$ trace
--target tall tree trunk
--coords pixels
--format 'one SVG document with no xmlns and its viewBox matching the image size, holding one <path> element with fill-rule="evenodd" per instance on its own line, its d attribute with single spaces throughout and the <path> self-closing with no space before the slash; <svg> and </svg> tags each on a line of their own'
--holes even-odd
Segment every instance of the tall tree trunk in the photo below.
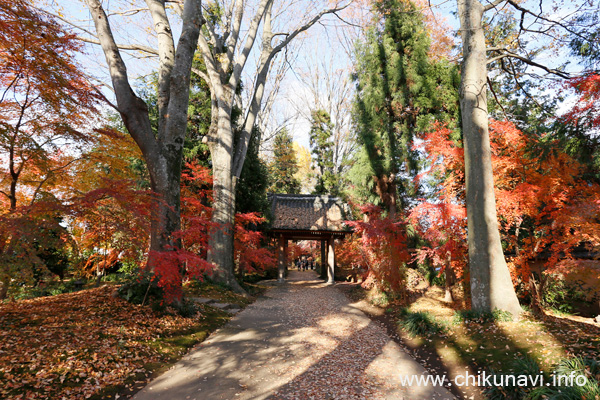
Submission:
<svg viewBox="0 0 600 400">
<path fill-rule="evenodd" d="M 243 24 L 244 13 L 250 9 L 244 1 L 235 1 L 230 10 L 231 14 L 220 24 L 205 24 L 206 35 L 199 35 L 198 44 L 208 72 L 201 74 L 211 89 L 212 105 L 211 125 L 207 137 L 211 152 L 213 167 L 213 220 L 219 228 L 212 229 L 209 240 L 209 261 L 215 264 L 215 278 L 220 281 L 229 285 L 238 292 L 245 293 L 235 279 L 234 270 L 233 239 L 233 225 L 235 213 L 235 192 L 237 180 L 241 174 L 253 128 L 260 110 L 265 86 L 272 60 L 282 50 L 298 35 L 317 23 L 323 15 L 340 11 L 349 4 L 321 11 L 303 25 L 285 35 L 273 33 L 271 24 L 273 0 L 258 1 L 250 19 Z M 257 38 L 261 36 L 262 44 L 259 61 L 251 94 L 250 108 L 246 111 L 239 137 L 235 145 L 231 116 L 236 90 L 240 85 L 243 72 Z M 285 36 L 274 48 L 271 42 L 275 36 Z M 217 25 L 222 31 L 217 33 L 214 29 Z M 262 24 L 262 35 L 257 34 Z M 239 34 L 245 30 L 244 36 Z"/>
<path fill-rule="evenodd" d="M 4 274 L 0 279 L 0 301 L 6 299 L 7 297 L 9 287 L 10 283 L 10 277 L 8 274 Z"/>
<path fill-rule="evenodd" d="M 210 144 L 211 149 L 213 176 L 213 210 L 212 221 L 217 225 L 210 231 L 208 261 L 214 264 L 214 280 L 229 285 L 235 292 L 246 293 L 235 279 L 234 268 L 234 231 L 236 183 L 237 178 L 232 176 L 233 158 L 232 150 L 234 144 L 233 131 L 231 121 L 231 106 L 219 99 L 217 140 Z"/>
<path fill-rule="evenodd" d="M 457 0 L 463 44 L 463 58 L 460 100 L 461 106 L 465 153 L 466 195 L 468 226 L 469 259 L 472 308 L 481 311 L 505 310 L 517 315 L 522 313 L 504 257 L 498 229 L 488 125 L 488 113 L 486 91 L 487 78 L 485 41 L 481 18 L 485 9 L 477 0 Z"/>
<path fill-rule="evenodd" d="M 447 253 L 447 258 L 445 270 L 445 294 L 444 301 L 451 303 L 455 302 L 454 301 L 452 290 L 452 286 L 454 282 L 454 274 L 452 269 L 451 260 L 452 262 L 452 257 L 450 252 Z"/>
<path fill-rule="evenodd" d="M 167 251 L 180 246 L 180 240 L 173 237 L 173 233 L 181 230 L 180 209 L 180 193 L 182 149 L 171 149 L 170 154 L 165 155 L 164 153 L 153 157 L 146 157 L 148 168 L 150 171 L 151 189 L 158 197 L 156 204 L 152 209 L 151 230 L 151 241 L 150 248 L 151 252 L 158 252 Z"/>
<path fill-rule="evenodd" d="M 375 184 L 375 190 L 387 212 L 390 219 L 394 220 L 396 215 L 397 209 L 397 188 L 395 180 L 395 174 L 391 174 L 389 175 L 377 176 L 373 176 Z"/>
<path fill-rule="evenodd" d="M 152 190 L 158 195 L 157 204 L 152 209 L 150 247 L 148 267 L 153 270 L 157 265 L 156 254 L 180 247 L 180 241 L 173 234 L 181 228 L 180 213 L 180 185 L 183 148 L 187 125 L 191 68 L 200 30 L 203 24 L 201 0 L 185 0 L 181 10 L 182 26 L 176 47 L 164 1 L 158 0 L 145 0 L 154 23 L 158 39 L 159 70 L 158 79 L 158 97 L 159 119 L 156 134 L 150 120 L 147 104 L 133 92 L 128 79 L 127 69 L 113 35 L 109 20 L 100 0 L 86 0 L 94 22 L 99 42 L 104 52 L 117 102 L 116 108 L 119 112 L 128 131 L 140 149 L 148 168 Z"/>
</svg>

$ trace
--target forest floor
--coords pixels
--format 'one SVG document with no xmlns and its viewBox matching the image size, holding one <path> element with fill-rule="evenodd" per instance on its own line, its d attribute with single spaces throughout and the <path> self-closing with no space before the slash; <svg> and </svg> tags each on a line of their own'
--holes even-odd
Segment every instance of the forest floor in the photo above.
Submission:
<svg viewBox="0 0 600 400">
<path fill-rule="evenodd" d="M 263 398 L 278 399 L 323 398 L 324 393 L 335 399 L 392 398 L 405 395 L 395 380 L 399 374 L 423 373 L 423 366 L 432 374 L 453 379 L 468 370 L 472 374 L 491 369 L 507 373 L 516 371 L 515 359 L 531 357 L 545 373 L 551 373 L 557 361 L 566 357 L 579 356 L 600 360 L 600 326 L 578 316 L 548 314 L 541 317 L 526 313 L 517 321 L 498 319 L 488 320 L 458 319 L 456 313 L 461 307 L 460 297 L 454 304 L 444 302 L 442 289 L 434 286 L 421 291 L 409 307 L 394 303 L 374 307 L 370 293 L 356 284 L 340 283 L 332 287 L 306 278 L 315 273 L 290 271 L 291 283 L 271 288 L 267 294 L 238 315 L 220 334 L 240 339 L 242 344 L 222 353 L 212 366 L 204 366 L 203 386 L 221 377 L 216 387 L 227 387 L 236 398 Z M 128 398 L 171 368 L 179 368 L 197 352 L 218 348 L 225 343 L 206 338 L 233 317 L 228 312 L 206 305 L 199 305 L 199 312 L 194 318 L 184 318 L 174 313 L 159 313 L 114 297 L 114 285 L 72 293 L 0 304 L 0 399 L 105 399 Z M 213 284 L 187 288 L 190 295 L 246 306 L 252 302 Z M 457 398 L 484 399 L 478 385 L 454 386 L 447 387 Z M 407 320 L 421 312 L 428 317 L 417 322 L 418 334 L 411 334 Z M 240 321 L 256 324 L 245 330 L 252 338 L 240 336 Z M 403 360 L 400 366 L 393 364 L 392 358 Z M 394 376 L 382 375 L 382 371 L 394 371 Z M 434 398 L 426 394 L 411 399 Z M 265 336 L 273 326 L 274 334 Z M 253 388 L 262 390 L 257 396 Z"/>
<path fill-rule="evenodd" d="M 549 312 L 540 317 L 526 311 L 517 321 L 500 314 L 495 318 L 460 318 L 458 314 L 463 307 L 459 293 L 454 303 L 444 302 L 444 289 L 434 286 L 422 289 L 408 306 L 397 302 L 376 306 L 377 298 L 357 284 L 346 283 L 338 285 L 366 313 L 372 318 L 380 321 L 386 325 L 390 336 L 397 337 L 413 356 L 434 373 L 446 375 L 452 380 L 468 371 L 471 375 L 493 371 L 500 374 L 518 374 L 523 372 L 518 360 L 534 360 L 539 370 L 548 376 L 553 374 L 555 366 L 561 360 L 576 356 L 600 361 L 600 324 L 594 323 L 592 319 L 565 314 L 559 315 Z M 471 399 L 485 399 L 482 387 L 477 385 L 455 386 L 451 388 L 456 397 Z"/>
<path fill-rule="evenodd" d="M 0 303 L 0 399 L 111 399 L 128 397 L 145 385 L 149 380 L 163 372 L 216 329 L 231 319 L 232 315 L 226 311 L 207 305 L 197 304 L 197 312 L 192 318 L 185 318 L 168 309 L 164 312 L 157 312 L 146 306 L 134 305 L 114 296 L 115 285 L 106 285 L 102 287 L 52 296 Z M 209 297 L 221 302 L 234 302 L 242 307 L 252 301 L 214 285 L 205 284 L 189 288 L 189 295 Z"/>
</svg>

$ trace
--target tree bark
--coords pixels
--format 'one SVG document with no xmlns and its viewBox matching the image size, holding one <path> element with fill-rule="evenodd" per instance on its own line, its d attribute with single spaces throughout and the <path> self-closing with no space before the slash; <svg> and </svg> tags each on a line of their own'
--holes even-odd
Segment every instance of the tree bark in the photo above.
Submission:
<svg viewBox="0 0 600 400">
<path fill-rule="evenodd" d="M 466 197 L 468 228 L 469 259 L 472 309 L 484 311 L 504 310 L 516 315 L 522 313 L 502 250 L 498 227 L 488 126 L 488 113 L 486 91 L 487 78 L 486 61 L 486 48 L 482 22 L 482 18 L 485 8 L 476 0 L 457 0 L 461 29 L 463 48 L 463 60 L 460 98 L 465 154 Z"/>
<path fill-rule="evenodd" d="M 1 277 L 0 280 L 0 300 L 4 300 L 7 298 L 8 290 L 10 282 L 10 278 L 7 273 L 6 275 Z"/>
<path fill-rule="evenodd" d="M 213 279 L 230 286 L 235 291 L 239 293 L 246 293 L 236 280 L 234 272 L 234 240 L 235 196 L 236 179 L 231 175 L 232 161 L 233 136 L 231 122 L 231 110 L 229 105 L 220 100 L 221 105 L 218 109 L 218 119 L 217 140 L 211 143 L 210 147 L 213 167 L 213 213 L 212 220 L 217 225 L 211 229 L 209 245 L 208 261 L 214 264 L 214 272 Z"/>
<path fill-rule="evenodd" d="M 450 251 L 447 254 L 447 261 L 445 269 L 445 294 L 444 301 L 451 303 L 455 302 L 454 301 L 452 290 L 452 286 L 454 282 L 454 274 L 452 268 L 451 262 L 452 258 Z"/>
<path fill-rule="evenodd" d="M 129 83 L 126 67 L 114 38 L 108 18 L 99 0 L 85 0 L 93 18 L 98 38 L 105 55 L 117 101 L 117 108 L 126 127 L 140 149 L 148 168 L 152 190 L 158 197 L 156 206 L 152 209 L 149 266 L 152 270 L 156 266 L 153 254 L 171 250 L 180 246 L 180 241 L 172 235 L 180 229 L 180 189 L 181 167 L 184 140 L 187 126 L 187 111 L 189 100 L 189 88 L 193 56 L 201 27 L 203 23 L 201 12 L 201 0 L 186 0 L 183 8 L 182 21 L 182 31 L 176 48 L 165 10 L 165 3 L 158 0 L 146 0 L 158 34 L 159 73 L 158 92 L 159 120 L 158 133 L 154 134 L 150 120 L 146 103 L 134 93 Z"/>
<path fill-rule="evenodd" d="M 395 174 L 391 174 L 389 175 L 384 175 L 380 177 L 374 176 L 373 177 L 375 184 L 375 190 L 383 204 L 385 209 L 388 213 L 388 217 L 392 220 L 394 220 L 397 212 L 397 188 L 395 180 Z"/>
<path fill-rule="evenodd" d="M 235 187 L 243 167 L 252 131 L 260 111 L 265 85 L 273 59 L 280 52 L 299 34 L 314 25 L 323 15 L 341 10 L 346 6 L 323 10 L 309 21 L 286 35 L 278 34 L 279 37 L 286 37 L 273 47 L 272 41 L 276 35 L 272 31 L 271 21 L 273 0 L 261 0 L 257 5 L 256 10 L 246 29 L 245 42 L 241 43 L 240 34 L 245 7 L 244 0 L 234 2 L 221 27 L 225 32 L 218 35 L 211 23 L 207 24 L 206 35 L 202 35 L 197 39 L 207 70 L 206 78 L 213 97 L 212 123 L 207 136 L 213 164 L 213 221 L 218 226 L 211 231 L 209 242 L 209 260 L 215 264 L 215 279 L 230 286 L 239 293 L 246 293 L 235 280 L 233 249 L 233 226 L 235 215 Z M 262 47 L 249 107 L 246 111 L 241 131 L 235 145 L 234 141 L 233 122 L 231 118 L 235 100 L 235 93 L 241 82 L 241 76 L 251 51 L 254 46 L 262 22 Z"/>
</svg>

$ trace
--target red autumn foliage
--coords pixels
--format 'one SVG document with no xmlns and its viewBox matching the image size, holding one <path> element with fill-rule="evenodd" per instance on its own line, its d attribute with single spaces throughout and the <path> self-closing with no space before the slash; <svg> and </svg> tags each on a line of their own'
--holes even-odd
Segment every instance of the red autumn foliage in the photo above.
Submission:
<svg viewBox="0 0 600 400">
<path fill-rule="evenodd" d="M 442 183 L 436 186 L 436 201 L 423 201 L 410 211 L 408 219 L 429 245 L 416 250 L 414 259 L 421 263 L 428 259 L 439 269 L 440 275 L 447 267 L 451 267 L 456 277 L 460 279 L 464 272 L 467 260 L 466 225 L 466 210 L 463 199 L 464 193 L 464 149 L 457 147 L 451 138 L 451 131 L 444 126 L 436 125 L 433 130 L 422 135 L 423 140 L 419 146 L 427 156 L 429 161 L 429 169 L 417 176 L 417 181 L 427 178 L 442 179 Z"/>
<path fill-rule="evenodd" d="M 92 254 L 87 260 L 83 268 L 84 273 L 89 276 L 106 271 L 116 265 L 119 260 L 119 251 L 115 249 L 105 250 L 104 254 L 98 253 Z"/>
<path fill-rule="evenodd" d="M 365 287 L 374 286 L 382 290 L 403 293 L 405 279 L 404 270 L 404 265 L 411 260 L 407 247 L 406 228 L 405 223 L 388 217 L 384 217 L 380 208 L 372 204 L 360 207 L 363 214 L 368 215 L 368 221 L 346 221 L 354 230 L 355 234 L 360 237 L 360 247 L 354 247 L 358 250 L 355 256 L 361 266 L 367 268 L 367 278 L 363 284 Z"/>
<path fill-rule="evenodd" d="M 510 122 L 490 121 L 490 133 L 498 215 L 503 239 L 513 254 L 509 263 L 514 280 L 528 281 L 531 275 L 530 261 L 546 251 L 549 255 L 546 265 L 547 271 L 566 271 L 561 266 L 573 266 L 572 250 L 584 244 L 589 249 L 597 249 L 600 245 L 600 185 L 582 179 L 583 166 L 559 149 L 546 153 L 535 149 L 540 147 L 540 138 L 525 135 Z M 439 177 L 437 188 L 438 200 L 421 204 L 412 211 L 411 218 L 419 227 L 423 235 L 431 242 L 432 246 L 421 251 L 417 257 L 428 257 L 436 263 L 442 263 L 448 251 L 452 252 L 452 260 L 458 262 L 467 253 L 465 240 L 466 216 L 464 209 L 464 191 L 462 170 L 464 170 L 463 151 L 450 140 L 450 130 L 438 126 L 435 130 L 425 135 L 423 145 L 432 164 L 426 174 Z"/>
<path fill-rule="evenodd" d="M 164 289 L 165 299 L 169 303 L 182 297 L 181 282 L 190 279 L 202 279 L 205 274 L 210 274 L 212 270 L 212 264 L 206 261 L 209 233 L 213 224 L 211 220 L 212 210 L 211 206 L 212 196 L 212 177 L 209 169 L 197 163 L 187 163 L 182 178 L 182 230 L 176 233 L 181 240 L 181 247 L 166 252 L 154 254 L 158 261 L 155 271 L 158 281 L 158 286 Z M 234 256 L 238 267 L 241 271 L 250 272 L 270 267 L 275 266 L 275 258 L 270 250 L 261 246 L 263 234 L 250 228 L 265 221 L 256 213 L 238 213 L 235 220 L 234 235 Z"/>
<path fill-rule="evenodd" d="M 260 271 L 270 268 L 275 268 L 277 260 L 271 250 L 261 245 L 264 238 L 264 236 L 261 232 L 251 229 L 252 226 L 257 226 L 266 220 L 257 213 L 252 213 L 237 213 L 235 219 L 235 229 L 234 250 L 236 263 L 239 269 L 245 273 Z"/>
<path fill-rule="evenodd" d="M 300 245 L 300 244 L 293 242 L 290 241 L 288 245 L 288 250 L 287 252 L 289 260 L 295 260 L 303 256 L 309 256 L 312 254 L 311 249 Z"/>
<path fill-rule="evenodd" d="M 31 7 L 28 2 L 17 0 L 0 3 L 0 161 L 3 165 L 0 176 L 0 195 L 7 199 L 10 209 L 15 209 L 19 203 L 33 203 L 41 193 L 42 187 L 73 162 L 74 157 L 63 149 L 70 146 L 73 150 L 94 140 L 89 126 L 94 117 L 97 95 L 75 62 L 75 55 L 80 49 L 81 45 L 74 36 L 63 31 L 55 21 Z"/>
<path fill-rule="evenodd" d="M 175 233 L 180 241 L 182 246 L 163 252 L 152 252 L 152 258 L 156 260 L 154 274 L 158 286 L 163 289 L 164 296 L 167 303 L 181 300 L 183 294 L 182 289 L 182 282 L 188 279 L 202 279 L 204 275 L 212 271 L 212 265 L 206 259 L 208 244 L 208 233 L 212 224 L 210 202 L 212 198 L 212 178 L 208 169 L 196 163 L 186 163 L 184 172 L 182 174 L 181 197 L 181 209 L 182 227 L 181 231 Z"/>
<path fill-rule="evenodd" d="M 11 280 L 31 275 L 33 269 L 45 268 L 40 256 L 45 251 L 67 247 L 68 235 L 60 222 L 66 208 L 63 203 L 64 198 L 72 196 L 73 192 L 63 193 L 57 188 L 72 182 L 73 170 L 86 146 L 96 142 L 97 137 L 89 127 L 94 125 L 96 93 L 75 61 L 81 45 L 74 35 L 64 31 L 56 21 L 31 6 L 30 2 L 18 0 L 0 2 L 0 298 L 4 298 Z"/>
<path fill-rule="evenodd" d="M 362 269 L 366 264 L 364 251 L 361 238 L 357 235 L 351 235 L 343 240 L 340 245 L 336 249 L 336 262 L 337 262 L 347 268 L 354 269 Z"/>
<path fill-rule="evenodd" d="M 511 263 L 514 268 L 514 274 L 525 281 L 530 277 L 529 261 L 543 252 L 550 254 L 545 265 L 548 271 L 559 271 L 564 264 L 562 260 L 573 260 L 572 251 L 582 244 L 590 250 L 600 247 L 600 185 L 582 179 L 584 166 L 557 148 L 549 154 L 535 153 L 528 149 L 537 147 L 536 139 L 523 134 L 513 124 L 505 122 L 494 122 L 491 127 L 496 178 L 497 207 L 502 229 L 515 254 Z"/>
<path fill-rule="evenodd" d="M 119 259 L 139 260 L 140 256 L 148 247 L 149 229 L 151 215 L 150 208 L 155 200 L 154 196 L 148 191 L 135 189 L 134 181 L 126 180 L 101 179 L 98 183 L 100 187 L 84 194 L 64 201 L 60 211 L 70 219 L 69 223 L 72 235 L 80 250 L 86 250 L 93 253 L 102 253 L 112 250 L 120 254 Z"/>
<path fill-rule="evenodd" d="M 34 274 L 45 275 L 48 267 L 44 262 L 43 254 L 49 251 L 62 250 L 70 254 L 68 262 L 76 264 L 82 254 L 97 253 L 112 250 L 120 254 L 120 259 L 138 259 L 148 244 L 149 207 L 153 197 L 147 192 L 132 189 L 132 182 L 124 180 L 105 180 L 100 188 L 92 190 L 84 194 L 61 199 L 51 196 L 47 196 L 27 206 L 18 206 L 10 212 L 0 215 L 0 266 L 0 278 L 8 283 L 15 278 L 18 282 L 33 283 Z M 4 296 L 7 292 L 9 285 L 5 282 L 2 290 Z M 78 267 L 83 267 L 86 260 L 82 260 Z"/>
<path fill-rule="evenodd" d="M 564 117 L 567 122 L 584 123 L 590 126 L 596 127 L 600 126 L 600 114 L 598 111 L 600 103 L 600 74 L 593 72 L 588 74 L 569 80 L 567 85 L 575 90 L 579 97 L 575 105 Z"/>
<path fill-rule="evenodd" d="M 444 272 L 447 267 L 451 268 L 457 278 L 461 279 L 464 272 L 467 258 L 466 233 L 465 225 L 466 215 L 466 208 L 462 205 L 441 201 L 439 203 L 423 202 L 413 208 L 409 216 L 412 225 L 418 227 L 421 236 L 427 241 L 428 245 L 417 249 L 415 256 L 415 260 L 423 264 L 428 258 L 435 267 L 439 269 L 440 274 Z M 447 264 L 450 259 L 450 265 Z"/>
</svg>

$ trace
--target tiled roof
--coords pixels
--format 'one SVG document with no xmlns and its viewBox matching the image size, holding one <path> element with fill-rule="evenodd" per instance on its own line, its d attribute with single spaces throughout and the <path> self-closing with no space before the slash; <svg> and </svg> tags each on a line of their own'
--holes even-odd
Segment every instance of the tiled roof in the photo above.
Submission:
<svg viewBox="0 0 600 400">
<path fill-rule="evenodd" d="M 270 194 L 269 198 L 271 202 L 272 219 L 272 229 L 302 230 L 332 231 L 337 232 L 350 230 L 345 226 L 344 221 L 350 218 L 350 213 L 348 205 L 342 202 L 340 198 L 324 195 L 301 195 L 279 194 Z"/>
</svg>

